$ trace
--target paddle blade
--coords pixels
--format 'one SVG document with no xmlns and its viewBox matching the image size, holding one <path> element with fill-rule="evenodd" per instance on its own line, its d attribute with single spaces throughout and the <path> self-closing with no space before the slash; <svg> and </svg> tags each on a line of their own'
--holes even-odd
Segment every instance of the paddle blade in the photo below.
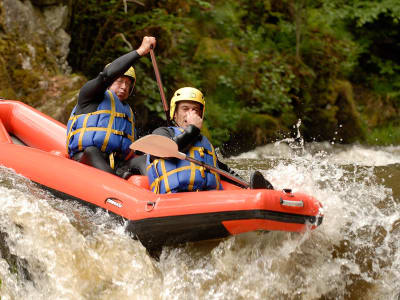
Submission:
<svg viewBox="0 0 400 300">
<path fill-rule="evenodd" d="M 158 157 L 166 158 L 169 157 L 175 157 L 181 159 L 185 159 L 186 155 L 178 151 L 178 145 L 171 139 L 164 136 L 156 135 L 151 134 L 143 137 L 136 141 L 131 144 L 130 147 L 131 149 L 136 150 Z"/>
</svg>

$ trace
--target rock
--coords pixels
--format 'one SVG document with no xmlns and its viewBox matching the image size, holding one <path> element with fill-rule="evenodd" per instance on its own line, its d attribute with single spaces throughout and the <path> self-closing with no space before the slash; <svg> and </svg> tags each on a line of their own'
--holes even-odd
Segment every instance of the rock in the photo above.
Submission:
<svg viewBox="0 0 400 300">
<path fill-rule="evenodd" d="M 346 143 L 352 143 L 357 141 L 361 141 L 365 140 L 365 132 L 362 126 L 360 116 L 357 110 L 353 95 L 353 89 L 351 83 L 347 81 L 341 80 L 337 80 L 334 85 L 334 91 L 333 96 L 335 99 L 335 104 L 338 110 L 336 116 L 339 125 L 339 129 L 337 131 L 337 135 L 336 140 L 342 141 Z"/>
<path fill-rule="evenodd" d="M 60 4 L 56 2 L 57 5 L 39 9 L 33 5 L 31 1 L 9 0 L 3 0 L 3 16 L 4 14 L 3 25 L 5 34 L 12 36 L 20 42 L 44 48 L 51 61 L 53 58 L 63 72 L 71 70 L 65 63 L 69 50 L 70 37 L 64 30 L 68 22 L 68 7 Z"/>
<path fill-rule="evenodd" d="M 76 94 L 86 79 L 82 76 L 70 75 L 71 69 L 67 61 L 71 37 L 64 31 L 68 23 L 68 8 L 66 1 L 38 1 L 2 0 L 0 4 L 0 97 L 19 100 L 35 107 L 47 114 L 62 122 L 66 122 L 73 105 L 69 102 L 76 102 Z"/>
<path fill-rule="evenodd" d="M 36 6 L 46 6 L 57 5 L 61 3 L 66 5 L 67 1 L 57 0 L 31 0 L 32 3 Z"/>
<path fill-rule="evenodd" d="M 37 109 L 63 123 L 66 124 L 69 118 L 71 112 L 73 108 L 77 102 L 77 98 L 80 88 L 84 83 L 86 79 L 84 77 L 76 75 L 70 76 L 56 75 L 46 82 L 47 86 L 44 93 L 42 95 L 42 99 L 41 104 L 37 106 Z"/>
<path fill-rule="evenodd" d="M 277 119 L 267 114 L 260 114 L 243 111 L 240 117 L 237 127 L 240 131 L 232 132 L 230 140 L 225 144 L 222 150 L 223 154 L 228 156 L 232 155 L 236 155 L 240 153 L 249 151 L 258 146 L 274 141 L 276 138 L 280 129 L 284 128 Z"/>
<path fill-rule="evenodd" d="M 397 120 L 400 113 L 400 106 L 398 105 L 395 97 L 391 97 L 388 95 L 383 94 L 379 94 L 373 91 L 368 90 L 361 86 L 355 86 L 354 91 L 354 96 L 356 103 L 362 107 L 362 113 L 366 116 L 366 120 L 369 128 L 374 128 L 384 126 L 389 122 Z"/>
<path fill-rule="evenodd" d="M 363 141 L 365 138 L 365 132 L 362 126 L 360 116 L 356 108 L 355 102 L 353 98 L 353 90 L 350 82 L 342 80 L 336 80 L 331 82 L 324 90 L 316 92 L 309 101 L 314 101 L 314 106 L 309 106 L 307 114 L 313 117 L 304 119 L 305 129 L 304 134 L 307 140 L 313 140 L 320 141 L 324 140 L 333 141 L 340 143 L 352 143 L 356 141 Z"/>
</svg>

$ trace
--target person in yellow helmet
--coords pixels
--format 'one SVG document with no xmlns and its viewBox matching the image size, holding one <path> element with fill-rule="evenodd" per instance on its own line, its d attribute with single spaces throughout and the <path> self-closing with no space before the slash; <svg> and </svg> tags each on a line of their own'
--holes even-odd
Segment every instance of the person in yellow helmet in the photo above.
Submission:
<svg viewBox="0 0 400 300">
<path fill-rule="evenodd" d="M 153 134 L 165 136 L 172 139 L 177 143 L 179 151 L 184 153 L 188 156 L 228 172 L 235 176 L 239 176 L 225 164 L 218 160 L 214 147 L 206 137 L 201 135 L 200 131 L 203 125 L 203 120 L 205 113 L 205 99 L 201 91 L 192 87 L 185 87 L 177 90 L 172 97 L 170 107 L 170 116 L 176 126 L 168 127 L 161 127 L 154 130 Z M 174 158 L 170 159 L 157 158 L 147 155 L 146 164 L 147 175 L 149 179 L 150 188 L 157 194 L 191 191 L 222 189 L 220 174 L 187 161 Z M 253 178 L 251 184 L 253 188 L 273 188 L 268 186 L 261 173 L 257 172 Z M 227 178 L 223 179 L 237 185 L 237 183 Z"/>
<path fill-rule="evenodd" d="M 77 103 L 72 112 L 67 125 L 67 148 L 70 158 L 83 163 L 113 174 L 118 174 L 117 169 L 123 165 L 129 165 L 129 169 L 135 168 L 135 160 L 129 146 L 136 138 L 135 121 L 132 109 L 125 100 L 132 94 L 136 81 L 135 71 L 132 66 L 140 57 L 149 53 L 151 48 L 156 46 L 156 38 L 145 36 L 139 48 L 123 55 L 105 66 L 104 70 L 95 78 L 85 83 L 79 92 Z"/>
</svg>

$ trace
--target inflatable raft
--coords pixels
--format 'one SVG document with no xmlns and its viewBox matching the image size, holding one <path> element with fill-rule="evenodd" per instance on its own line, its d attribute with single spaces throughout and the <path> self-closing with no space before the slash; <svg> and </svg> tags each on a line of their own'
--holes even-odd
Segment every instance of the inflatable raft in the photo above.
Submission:
<svg viewBox="0 0 400 300">
<path fill-rule="evenodd" d="M 304 194 L 291 192 L 291 190 L 242 189 L 227 182 L 223 182 L 224 191 L 204 191 L 157 195 L 150 191 L 146 176 L 132 176 L 127 180 L 69 159 L 66 152 L 66 126 L 20 101 L 0 100 L 0 165 L 10 168 L 64 198 L 77 200 L 87 205 L 101 208 L 123 218 L 127 223 L 126 229 L 142 242 L 147 249 L 158 249 L 164 245 L 172 245 L 185 242 L 224 238 L 228 236 L 257 230 L 299 232 L 315 228 L 321 224 L 323 217 L 321 203 L 314 198 Z"/>
</svg>

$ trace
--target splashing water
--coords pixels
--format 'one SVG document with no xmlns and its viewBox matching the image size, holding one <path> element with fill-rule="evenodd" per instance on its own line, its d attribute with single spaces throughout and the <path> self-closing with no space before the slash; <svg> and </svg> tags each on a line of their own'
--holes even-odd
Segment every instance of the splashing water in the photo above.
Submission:
<svg viewBox="0 0 400 300">
<path fill-rule="evenodd" d="M 2 238 L 0 265 L 0 299 L 396 299 L 400 289 L 400 192 L 397 186 L 400 179 L 400 147 L 368 148 L 355 145 L 347 147 L 325 144 L 300 145 L 302 150 L 288 146 L 287 141 L 263 147 L 225 161 L 247 179 L 252 169 L 259 169 L 269 179 L 276 189 L 291 188 L 295 191 L 312 195 L 323 203 L 325 216 L 323 223 L 318 229 L 301 234 L 280 232 L 255 232 L 232 237 L 219 241 L 211 241 L 164 248 L 159 261 L 150 258 L 141 244 L 125 233 L 124 227 L 102 211 L 92 211 L 77 203 L 56 198 L 10 170 L 0 167 L 0 231 Z"/>
</svg>

